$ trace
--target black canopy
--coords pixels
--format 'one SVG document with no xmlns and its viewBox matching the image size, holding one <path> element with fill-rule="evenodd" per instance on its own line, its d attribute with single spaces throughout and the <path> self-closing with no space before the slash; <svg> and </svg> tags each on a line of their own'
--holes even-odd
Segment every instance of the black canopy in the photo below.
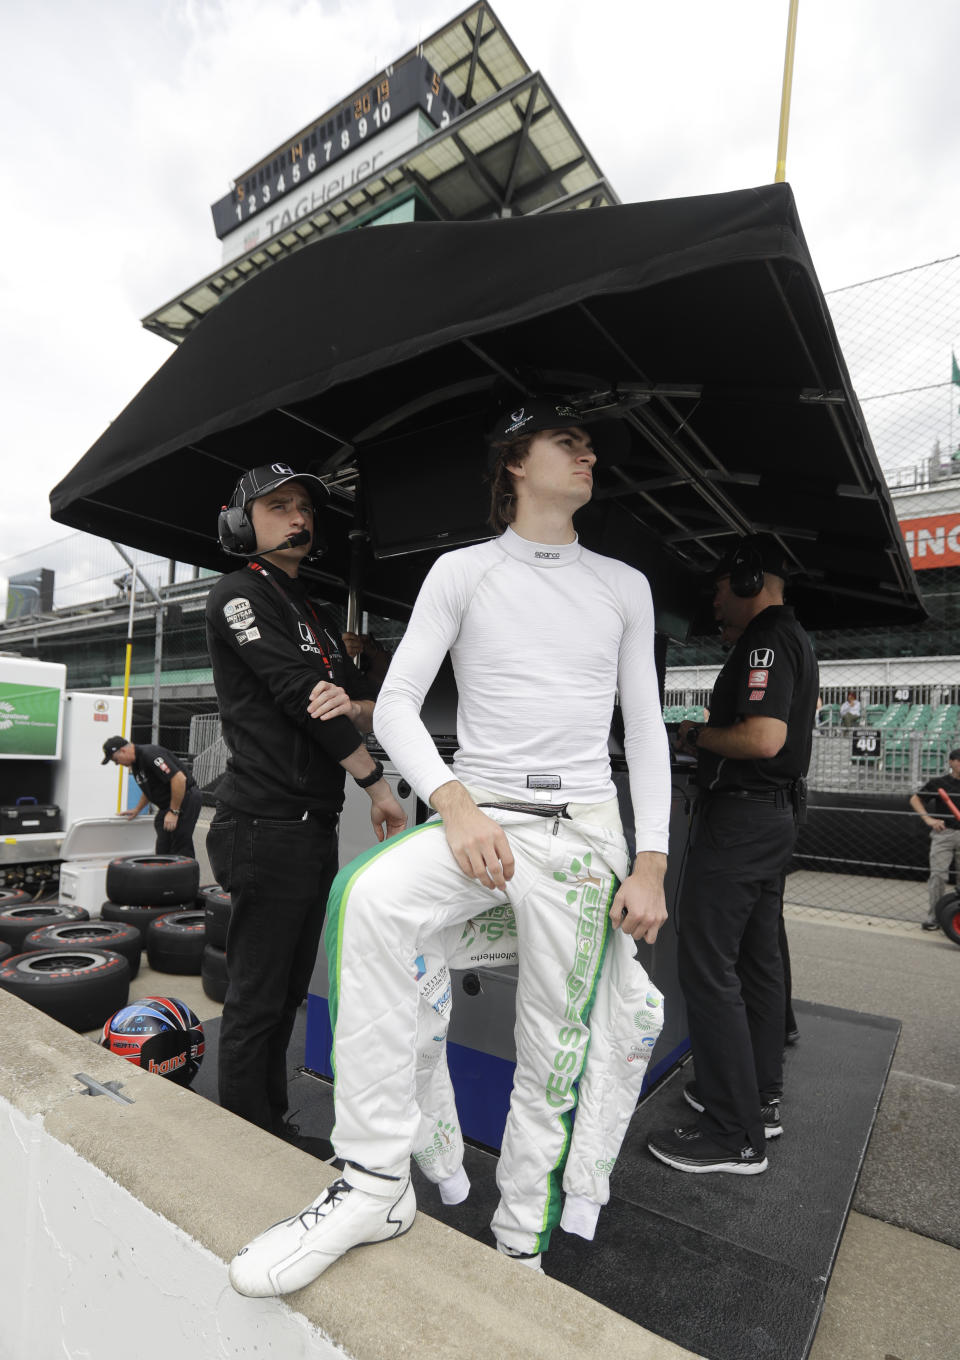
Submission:
<svg viewBox="0 0 960 1360">
<path fill-rule="evenodd" d="M 598 493 L 577 524 L 584 541 L 642 567 L 651 576 L 662 630 L 683 637 L 696 612 L 695 585 L 739 532 L 777 533 L 799 572 L 793 596 L 807 625 L 826 628 L 918 620 L 924 616 L 901 534 L 805 243 L 789 186 L 778 185 L 717 195 L 476 223 L 422 223 L 344 232 L 286 257 L 215 307 L 50 495 L 54 520 L 167 556 L 217 569 L 228 566 L 214 536 L 217 513 L 241 470 L 276 459 L 325 476 L 334 491 L 327 529 L 332 545 L 319 570 L 329 594 L 344 592 L 357 528 L 370 538 L 364 586 L 368 606 L 394 612 L 410 602 L 437 550 L 483 536 L 482 437 L 496 409 L 536 392 L 553 392 L 620 415 L 630 434 L 629 451 L 601 464 Z"/>
</svg>

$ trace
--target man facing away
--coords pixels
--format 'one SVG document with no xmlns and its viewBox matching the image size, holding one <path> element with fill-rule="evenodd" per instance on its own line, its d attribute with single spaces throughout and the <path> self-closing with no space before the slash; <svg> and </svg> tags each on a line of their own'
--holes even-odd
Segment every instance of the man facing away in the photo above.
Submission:
<svg viewBox="0 0 960 1360">
<path fill-rule="evenodd" d="M 331 892 L 325 936 L 331 975 L 336 1121 L 332 1139 L 344 1173 L 304 1211 L 266 1231 L 234 1258 L 229 1278 L 239 1292 L 255 1296 L 292 1292 L 314 1279 L 349 1248 L 405 1233 L 416 1213 L 408 1166 L 422 1116 L 416 1101 L 418 984 L 424 956 L 437 955 L 437 941 L 497 904 L 513 908 L 519 941 L 515 1081 L 497 1174 L 501 1197 L 492 1225 L 499 1250 L 537 1269 L 555 1224 L 591 1239 L 662 1016 L 662 999 L 635 958 L 635 940 L 653 942 L 666 916 L 663 891 L 670 804 L 669 758 L 653 654 L 653 609 L 648 583 L 635 569 L 581 548 L 571 518 L 591 497 L 596 453 L 575 409 L 547 398 L 533 400 L 500 420 L 492 448 L 492 522 L 500 538 L 442 556 L 426 579 L 377 703 L 376 733 L 403 775 L 440 815 L 343 868 Z M 458 686 L 458 749 L 452 771 L 440 758 L 419 716 L 420 705 L 448 650 Z M 631 869 L 610 771 L 607 742 L 616 691 L 620 693 L 638 852 Z M 462 1201 L 470 1187 L 462 1166 L 447 1166 L 433 1176 L 446 1203 Z"/>
<path fill-rule="evenodd" d="M 683 1094 L 700 1116 L 694 1124 L 653 1133 L 647 1144 L 654 1156 L 680 1172 L 754 1174 L 767 1171 L 766 1140 L 779 1136 L 785 1018 L 785 984 L 780 932 L 784 878 L 794 845 L 812 744 L 812 725 L 820 679 L 810 640 L 783 601 L 788 559 L 776 539 L 767 534 L 744 538 L 715 571 L 714 613 L 725 637 L 737 639 L 715 683 L 706 727 L 683 721 L 676 736 L 681 749 L 696 752 L 699 793 L 680 901 L 678 975 L 686 1002 L 696 1079 Z"/>
</svg>

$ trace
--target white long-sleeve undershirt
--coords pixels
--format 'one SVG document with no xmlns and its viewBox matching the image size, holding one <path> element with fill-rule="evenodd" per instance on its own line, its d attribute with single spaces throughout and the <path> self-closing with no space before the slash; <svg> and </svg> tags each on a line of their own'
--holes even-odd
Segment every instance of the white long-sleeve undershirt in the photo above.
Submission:
<svg viewBox="0 0 960 1360">
<path fill-rule="evenodd" d="M 528 542 L 509 529 L 497 540 L 444 554 L 428 573 L 376 704 L 374 718 L 376 736 L 400 772 L 424 801 L 452 777 L 510 800 L 597 803 L 614 797 L 607 740 L 616 694 L 619 690 L 638 851 L 667 851 L 670 797 L 669 754 L 654 660 L 654 615 L 646 577 L 622 562 L 590 552 L 577 542 L 558 546 Z M 449 650 L 458 689 L 457 750 L 451 774 L 419 716 L 423 700 Z"/>
</svg>

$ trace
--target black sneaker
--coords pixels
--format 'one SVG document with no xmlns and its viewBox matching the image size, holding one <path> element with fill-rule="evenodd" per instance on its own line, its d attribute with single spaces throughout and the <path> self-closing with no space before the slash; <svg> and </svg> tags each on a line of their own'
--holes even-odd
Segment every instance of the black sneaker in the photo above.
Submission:
<svg viewBox="0 0 960 1360">
<path fill-rule="evenodd" d="M 648 1139 L 648 1148 L 655 1157 L 677 1170 L 694 1173 L 723 1172 L 740 1175 L 754 1175 L 768 1170 L 768 1161 L 764 1152 L 757 1152 L 748 1143 L 738 1151 L 730 1151 L 715 1142 L 695 1125 L 658 1132 Z"/>
<path fill-rule="evenodd" d="M 764 1127 L 765 1138 L 770 1139 L 780 1137 L 783 1131 L 780 1115 L 780 1100 L 772 1100 L 761 1104 L 761 1111 Z M 685 1101 L 695 1110 L 701 1113 L 705 1110 L 699 1098 L 695 1082 L 688 1082 L 684 1088 L 683 1093 Z"/>
<path fill-rule="evenodd" d="M 926 920 L 921 923 L 921 929 L 925 931 L 930 931 L 939 930 L 940 926 L 938 921 L 932 921 Z"/>
</svg>

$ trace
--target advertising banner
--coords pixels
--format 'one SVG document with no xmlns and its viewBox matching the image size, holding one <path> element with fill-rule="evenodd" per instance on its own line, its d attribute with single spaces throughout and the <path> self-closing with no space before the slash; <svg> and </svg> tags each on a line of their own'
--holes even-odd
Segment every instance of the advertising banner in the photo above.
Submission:
<svg viewBox="0 0 960 1360">
<path fill-rule="evenodd" d="M 55 759 L 60 756 L 61 720 L 65 682 L 65 667 L 16 659 L 0 658 L 0 759 L 20 758 Z"/>
<path fill-rule="evenodd" d="M 914 571 L 927 569 L 960 565 L 960 513 L 943 513 L 935 515 L 899 521 Z"/>
</svg>

